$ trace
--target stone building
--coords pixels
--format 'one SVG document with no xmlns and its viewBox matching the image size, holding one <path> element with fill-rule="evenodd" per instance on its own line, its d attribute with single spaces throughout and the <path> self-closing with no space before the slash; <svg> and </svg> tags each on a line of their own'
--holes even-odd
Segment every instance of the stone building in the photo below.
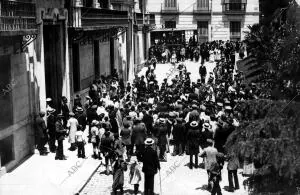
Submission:
<svg viewBox="0 0 300 195">
<path fill-rule="evenodd" d="M 215 40 L 243 40 L 245 35 L 244 31 L 248 30 L 247 26 L 252 24 L 259 23 L 259 0 L 192 0 L 188 1 L 180 0 L 152 0 L 148 2 L 147 7 L 149 12 L 155 14 L 156 28 L 151 34 L 151 42 L 152 44 L 158 41 L 162 37 L 166 39 L 170 39 L 174 42 L 188 42 L 191 37 L 201 42 Z"/>
<path fill-rule="evenodd" d="M 33 152 L 34 148 L 33 113 L 40 108 L 35 102 L 38 93 L 41 87 L 37 81 L 39 75 L 37 75 L 40 64 L 37 60 L 35 51 L 38 46 L 32 41 L 37 38 L 38 32 L 36 21 L 36 5 L 34 1 L 30 0 L 14 1 L 4 0 L 0 2 L 0 65 L 0 105 L 1 109 L 0 116 L 0 176 L 15 166 L 29 154 Z"/>
<path fill-rule="evenodd" d="M 0 104 L 2 110 L 0 114 L 0 175 L 12 169 L 21 162 L 29 155 L 33 153 L 35 148 L 35 140 L 34 121 L 39 111 L 46 111 L 46 98 L 50 97 L 53 101 L 52 107 L 56 108 L 57 112 L 60 112 L 61 96 L 67 97 L 71 110 L 75 94 L 81 95 L 83 102 L 90 84 L 101 75 L 109 75 L 113 69 L 116 69 L 120 76 L 125 82 L 133 79 L 135 74 L 144 64 L 147 54 L 147 50 L 150 44 L 150 26 L 154 24 L 154 15 L 145 12 L 143 1 L 122 0 L 11 0 L 1 0 L 0 5 Z"/>
</svg>

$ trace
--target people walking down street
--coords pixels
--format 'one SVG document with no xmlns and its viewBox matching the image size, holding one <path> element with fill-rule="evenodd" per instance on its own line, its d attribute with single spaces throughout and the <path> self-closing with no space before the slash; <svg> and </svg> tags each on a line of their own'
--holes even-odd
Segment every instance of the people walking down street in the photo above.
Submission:
<svg viewBox="0 0 300 195">
<path fill-rule="evenodd" d="M 75 134 L 75 138 L 78 152 L 77 156 L 79 157 L 77 158 L 86 158 L 85 153 L 85 148 L 86 140 L 84 135 L 84 131 L 82 127 L 79 124 L 78 129 L 78 130 Z"/>
<path fill-rule="evenodd" d="M 56 110 L 52 108 L 48 110 L 47 123 L 49 139 L 48 140 L 49 148 L 50 152 L 55 153 L 56 149 L 56 144 L 55 146 L 56 138 L 56 134 L 55 125 L 56 119 L 55 112 Z"/>
<path fill-rule="evenodd" d="M 211 193 L 211 195 L 222 195 L 220 184 L 219 184 L 221 180 L 221 168 L 219 164 L 217 163 L 212 163 L 211 167 L 210 172 L 209 178 L 210 186 L 212 186 Z"/>
<path fill-rule="evenodd" d="M 113 168 L 113 182 L 112 187 L 114 195 L 117 195 L 117 190 L 120 190 L 120 193 L 123 194 L 124 190 L 123 191 L 124 181 L 124 172 L 127 171 L 127 165 L 125 161 L 123 160 L 122 156 L 118 156 L 116 160 L 114 161 L 112 166 Z"/>
<path fill-rule="evenodd" d="M 40 155 L 47 155 L 47 150 L 45 146 L 45 145 L 47 142 L 48 137 L 46 124 L 44 119 L 42 118 L 45 117 L 46 112 L 41 111 L 36 119 L 36 132 L 37 148 L 39 151 Z"/>
<path fill-rule="evenodd" d="M 137 157 L 133 157 L 131 161 L 129 176 L 129 183 L 134 186 L 134 194 L 137 195 L 139 192 L 139 184 L 142 178 L 142 172 L 141 163 L 135 158 Z"/>
<path fill-rule="evenodd" d="M 81 107 L 77 107 L 75 111 L 76 112 L 75 114 L 75 118 L 78 120 L 79 126 L 80 124 L 85 131 L 87 124 L 87 118 L 85 113 L 84 112 L 83 108 Z"/>
<path fill-rule="evenodd" d="M 205 159 L 205 169 L 207 170 L 208 178 L 208 189 L 211 190 L 212 188 L 210 181 L 211 176 L 211 172 L 213 165 L 213 164 L 217 163 L 217 157 L 218 153 L 217 149 L 213 147 L 213 140 L 208 139 L 207 141 L 208 145 L 206 148 L 205 147 L 199 156 Z"/>
<path fill-rule="evenodd" d="M 167 138 L 168 130 L 167 123 L 166 119 L 162 118 L 159 118 L 159 123 L 154 127 L 155 129 L 157 139 L 158 138 L 159 156 L 159 160 L 162 161 L 166 162 L 167 160 L 166 152 L 167 146 Z"/>
<path fill-rule="evenodd" d="M 64 154 L 63 143 L 63 141 L 65 137 L 67 132 L 63 125 L 63 121 L 64 117 L 62 114 L 58 114 L 57 116 L 57 120 L 55 124 L 56 132 L 56 136 L 58 144 L 57 147 L 56 153 L 55 160 L 66 160 L 66 158 Z"/>
<path fill-rule="evenodd" d="M 101 138 L 99 127 L 98 129 L 99 122 L 95 120 L 93 120 L 91 124 L 91 141 L 93 148 L 93 158 L 97 159 L 99 158 L 100 160 L 101 156 L 99 150 L 98 152 L 98 147 L 100 142 L 100 138 Z"/>
<path fill-rule="evenodd" d="M 200 131 L 198 122 L 194 121 L 190 123 L 190 126 L 187 133 L 187 137 L 188 153 L 190 157 L 190 161 L 189 166 L 190 169 L 197 168 L 198 168 L 198 155 L 200 151 L 199 149 L 200 145 L 199 146 L 200 135 Z M 195 164 L 193 161 L 193 157 L 195 157 Z"/>
<path fill-rule="evenodd" d="M 160 163 L 158 158 L 157 153 L 152 147 L 153 143 L 154 145 L 154 140 L 150 138 L 147 138 L 144 143 L 145 143 L 145 150 L 142 156 L 143 167 L 142 170 L 144 173 L 144 195 L 153 195 L 154 193 L 154 177 L 160 169 Z"/>
<path fill-rule="evenodd" d="M 173 134 L 174 146 L 173 154 L 171 155 L 175 156 L 177 155 L 182 156 L 184 152 L 184 142 L 186 134 L 187 133 L 186 130 L 185 124 L 183 122 L 183 118 L 179 117 L 177 119 L 176 117 L 176 122 L 173 129 L 172 134 Z"/>
<path fill-rule="evenodd" d="M 75 135 L 77 131 L 77 129 L 79 124 L 77 119 L 75 118 L 75 114 L 72 112 L 69 113 L 70 118 L 67 123 L 67 127 L 69 130 L 68 134 L 69 140 L 69 142 L 71 145 L 69 149 L 71 151 L 77 150 L 76 149 L 75 139 Z"/>
<path fill-rule="evenodd" d="M 114 141 L 112 136 L 111 138 L 111 134 L 109 130 L 110 129 L 106 129 L 104 136 L 102 136 L 100 143 L 100 149 L 105 159 L 106 174 L 109 175 L 110 171 L 109 168 L 109 164 L 112 165 L 114 159 L 113 159 L 115 155 L 114 154 Z"/>
<path fill-rule="evenodd" d="M 236 154 L 235 153 L 231 153 L 230 155 L 229 153 L 228 160 L 227 168 L 228 170 L 228 179 L 229 187 L 228 191 L 230 192 L 234 192 L 234 190 L 238 190 L 239 188 L 239 182 L 237 174 L 237 171 L 240 166 L 239 160 Z M 234 178 L 234 182 L 233 184 L 233 180 Z"/>
<path fill-rule="evenodd" d="M 131 127 L 129 123 L 124 123 L 123 127 L 120 133 L 122 142 L 125 146 L 126 150 L 127 162 L 129 162 L 131 158 L 133 150 L 132 146 L 131 137 L 132 131 Z"/>
<path fill-rule="evenodd" d="M 205 68 L 204 63 L 201 63 L 201 66 L 199 68 L 199 72 L 201 80 L 201 83 L 205 83 L 205 81 L 207 73 L 206 66 Z"/>
<path fill-rule="evenodd" d="M 137 118 L 134 122 L 133 128 L 132 131 L 132 145 L 133 143 L 136 148 L 136 150 L 135 152 L 138 160 L 141 161 L 141 159 L 144 149 L 144 142 L 146 138 L 147 132 L 145 124 L 138 119 Z"/>
</svg>

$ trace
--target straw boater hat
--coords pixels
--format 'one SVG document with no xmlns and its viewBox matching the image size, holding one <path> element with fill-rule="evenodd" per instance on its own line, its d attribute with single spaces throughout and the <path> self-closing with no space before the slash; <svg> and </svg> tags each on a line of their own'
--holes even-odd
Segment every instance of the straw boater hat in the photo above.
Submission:
<svg viewBox="0 0 300 195">
<path fill-rule="evenodd" d="M 219 102 L 216 104 L 221 107 L 223 106 L 223 103 Z"/>
<path fill-rule="evenodd" d="M 211 125 L 207 122 L 206 121 L 203 125 L 203 128 L 208 129 L 210 126 Z"/>
<path fill-rule="evenodd" d="M 230 106 L 225 106 L 225 110 L 232 110 L 232 107 Z"/>
<path fill-rule="evenodd" d="M 75 116 L 75 115 L 72 111 L 71 113 L 70 111 L 69 116 Z"/>
<path fill-rule="evenodd" d="M 149 146 L 150 145 L 154 144 L 154 140 L 151 138 L 147 138 L 144 143 L 144 144 Z"/>
<path fill-rule="evenodd" d="M 165 123 L 166 121 L 167 120 L 163 118 L 159 118 L 159 122 L 161 123 Z"/>
<path fill-rule="evenodd" d="M 91 124 L 94 125 L 98 125 L 99 122 L 97 120 L 93 120 Z"/>
<path fill-rule="evenodd" d="M 198 126 L 198 122 L 194 121 L 190 123 L 190 126 L 193 127 L 197 127 Z"/>
<path fill-rule="evenodd" d="M 46 101 L 47 102 L 49 102 L 53 100 L 51 98 L 47 98 Z"/>
<path fill-rule="evenodd" d="M 93 105 L 92 108 L 93 109 L 97 109 L 97 105 Z"/>
<path fill-rule="evenodd" d="M 49 107 L 47 110 L 47 112 L 52 113 L 56 111 L 56 109 Z"/>
<path fill-rule="evenodd" d="M 79 107 L 77 107 L 76 110 L 78 112 L 83 112 L 83 108 Z"/>
</svg>

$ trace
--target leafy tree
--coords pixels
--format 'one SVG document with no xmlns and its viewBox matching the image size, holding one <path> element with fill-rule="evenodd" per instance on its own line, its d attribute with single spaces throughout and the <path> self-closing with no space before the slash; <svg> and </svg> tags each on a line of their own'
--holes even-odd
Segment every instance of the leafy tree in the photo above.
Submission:
<svg viewBox="0 0 300 195">
<path fill-rule="evenodd" d="M 262 67 L 263 71 L 256 72 L 260 75 L 258 82 L 267 82 L 271 85 L 268 89 L 281 91 L 281 93 L 285 95 L 284 98 L 290 99 L 297 94 L 297 85 L 300 80 L 300 37 L 299 26 L 297 26 L 297 20 L 296 16 L 297 6 L 296 2 L 292 1 L 286 8 L 277 9 L 272 16 L 272 22 L 256 24 L 250 27 L 250 32 L 247 33 L 246 40 L 249 54 L 256 58 L 258 65 Z"/>
<path fill-rule="evenodd" d="M 300 116 L 300 103 L 293 102 L 289 104 L 283 101 L 261 100 L 252 100 L 254 101 L 245 102 L 242 110 L 245 117 L 240 127 L 231 134 L 227 140 L 225 147 L 228 152 L 232 152 L 239 154 L 240 158 L 254 163 L 256 170 L 254 175 L 247 179 L 245 183 L 248 187 L 250 194 L 257 194 L 261 192 L 276 192 L 281 191 L 285 194 L 294 194 L 296 191 L 296 186 L 300 187 Z"/>
</svg>

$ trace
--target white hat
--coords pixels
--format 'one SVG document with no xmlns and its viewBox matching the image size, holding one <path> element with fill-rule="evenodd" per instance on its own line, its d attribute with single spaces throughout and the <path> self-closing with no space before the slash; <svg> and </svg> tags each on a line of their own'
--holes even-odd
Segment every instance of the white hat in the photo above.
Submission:
<svg viewBox="0 0 300 195">
<path fill-rule="evenodd" d="M 161 123 L 165 123 L 166 121 L 167 120 L 163 118 L 159 118 L 159 122 Z"/>
<path fill-rule="evenodd" d="M 191 127 L 195 127 L 198 126 L 198 122 L 196 121 L 192 121 L 190 124 Z"/>
<path fill-rule="evenodd" d="M 232 110 L 232 107 L 230 106 L 225 106 L 225 110 Z"/>
<path fill-rule="evenodd" d="M 51 98 L 47 98 L 46 101 L 47 102 L 49 102 L 53 100 Z"/>
<path fill-rule="evenodd" d="M 203 125 L 203 128 L 209 128 L 210 126 L 211 125 L 207 122 L 206 121 Z"/>
<path fill-rule="evenodd" d="M 97 120 L 93 120 L 92 123 L 94 125 L 98 125 L 99 122 Z"/>
<path fill-rule="evenodd" d="M 144 145 L 150 145 L 154 144 L 154 140 L 151 138 L 147 138 L 144 143 L 146 144 Z"/>
<path fill-rule="evenodd" d="M 47 112 L 52 113 L 56 111 L 57 110 L 51 107 L 48 107 L 47 110 Z"/>
</svg>

